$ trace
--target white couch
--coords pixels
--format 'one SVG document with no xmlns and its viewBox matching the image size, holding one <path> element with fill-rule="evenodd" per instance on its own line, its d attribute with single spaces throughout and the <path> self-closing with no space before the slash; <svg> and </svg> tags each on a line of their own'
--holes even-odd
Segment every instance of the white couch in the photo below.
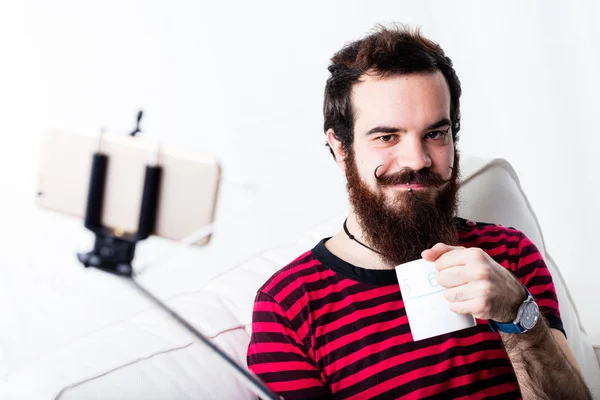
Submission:
<svg viewBox="0 0 600 400">
<path fill-rule="evenodd" d="M 226 369 L 221 361 L 209 353 L 161 312 L 128 291 L 127 284 L 112 277 L 85 271 L 91 276 L 111 285 L 114 296 L 123 296 L 123 307 L 133 307 L 134 312 L 122 320 L 113 321 L 84 334 L 55 349 L 47 349 L 14 371 L 3 371 L 0 346 L 0 399 L 80 400 L 91 399 L 252 399 L 257 398 Z M 196 290 L 183 292 L 169 298 L 168 303 L 239 362 L 245 365 L 245 354 L 249 339 L 252 304 L 257 288 L 273 273 L 298 255 L 314 246 L 319 239 L 337 232 L 343 219 L 342 215 L 320 225 L 289 245 L 265 251 L 215 278 Z M 522 230 L 541 250 L 553 275 L 560 303 L 562 317 L 569 343 L 574 352 L 588 384 L 596 397 L 600 398 L 600 352 L 596 354 L 585 331 L 581 325 L 575 308 L 558 268 L 548 253 L 537 221 L 512 167 L 504 160 L 491 160 L 462 156 L 463 181 L 460 192 L 460 215 L 469 219 L 498 223 Z M 77 300 L 73 294 L 65 291 L 64 296 Z"/>
</svg>

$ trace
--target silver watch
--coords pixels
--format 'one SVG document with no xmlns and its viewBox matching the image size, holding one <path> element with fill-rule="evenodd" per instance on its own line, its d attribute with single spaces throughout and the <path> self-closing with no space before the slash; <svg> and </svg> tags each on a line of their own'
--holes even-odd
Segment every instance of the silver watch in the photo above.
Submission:
<svg viewBox="0 0 600 400">
<path fill-rule="evenodd" d="M 533 297 L 525 287 L 527 297 L 525 300 L 519 307 L 516 318 L 512 323 L 500 323 L 490 319 L 488 322 L 493 331 L 500 331 L 506 333 L 524 333 L 534 328 L 539 318 L 539 308 Z"/>
</svg>

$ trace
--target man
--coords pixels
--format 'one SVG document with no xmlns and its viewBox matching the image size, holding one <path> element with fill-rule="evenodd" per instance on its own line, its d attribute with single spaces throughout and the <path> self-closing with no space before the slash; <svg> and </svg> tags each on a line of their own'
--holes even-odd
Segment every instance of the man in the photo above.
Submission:
<svg viewBox="0 0 600 400">
<path fill-rule="evenodd" d="M 351 209 L 341 232 L 323 241 L 272 276 L 258 292 L 254 307 L 251 343 L 248 350 L 248 367 L 285 399 L 342 398 L 364 399 L 423 398 L 481 398 L 489 396 L 516 398 L 589 399 L 590 395 L 566 340 L 551 276 L 534 244 L 517 230 L 489 224 L 466 221 L 455 216 L 459 171 L 459 155 L 456 145 L 460 123 L 459 103 L 461 87 L 450 60 L 438 45 L 407 28 L 381 28 L 370 35 L 343 48 L 333 56 L 325 92 L 324 114 L 326 139 L 334 158 L 346 176 Z M 419 258 L 434 262 L 450 310 L 477 318 L 477 326 L 424 340 L 413 341 L 394 267 Z"/>
</svg>

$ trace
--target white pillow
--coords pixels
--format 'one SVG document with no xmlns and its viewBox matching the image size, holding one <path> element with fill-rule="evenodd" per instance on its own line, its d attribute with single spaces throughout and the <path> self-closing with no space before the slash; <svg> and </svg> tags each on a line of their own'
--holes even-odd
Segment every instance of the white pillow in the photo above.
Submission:
<svg viewBox="0 0 600 400">
<path fill-rule="evenodd" d="M 552 275 L 558 297 L 561 315 L 568 342 L 575 356 L 589 387 L 596 396 L 600 398 L 600 365 L 589 338 L 582 325 L 575 306 L 564 280 L 555 262 L 547 251 L 539 223 L 533 210 L 521 186 L 515 171 L 507 161 L 502 159 L 495 159 L 491 160 L 472 157 L 467 157 L 464 161 L 466 174 L 464 176 L 460 192 L 459 214 L 465 218 L 485 222 L 495 223 L 516 228 L 521 231 L 538 247 Z"/>
</svg>

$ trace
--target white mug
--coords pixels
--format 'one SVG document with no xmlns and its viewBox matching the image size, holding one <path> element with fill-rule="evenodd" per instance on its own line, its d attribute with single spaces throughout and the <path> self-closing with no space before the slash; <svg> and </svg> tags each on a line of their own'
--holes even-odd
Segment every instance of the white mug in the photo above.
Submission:
<svg viewBox="0 0 600 400">
<path fill-rule="evenodd" d="M 444 288 L 438 285 L 434 263 L 419 259 L 395 267 L 407 316 L 414 341 L 420 340 L 448 333 L 475 326 L 476 322 L 472 315 L 463 315 L 450 311 L 448 307 L 449 303 L 443 296 Z"/>
</svg>

